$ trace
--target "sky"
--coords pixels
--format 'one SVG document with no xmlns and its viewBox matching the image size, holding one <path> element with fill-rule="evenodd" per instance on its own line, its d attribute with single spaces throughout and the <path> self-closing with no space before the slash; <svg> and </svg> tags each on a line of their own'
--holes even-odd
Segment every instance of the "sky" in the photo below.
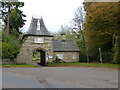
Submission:
<svg viewBox="0 0 120 90">
<path fill-rule="evenodd" d="M 32 17 L 33 16 L 42 16 L 45 24 L 48 30 L 49 31 L 53 32 L 57 32 L 60 28 L 61 25 L 69 25 L 69 24 L 72 20 L 74 16 L 74 13 L 79 6 L 82 6 L 83 0 L 18 0 L 23 2 L 25 3 L 24 7 L 21 8 L 21 9 L 27 17 L 25 19 L 27 20 L 25 25 L 22 29 L 23 32 L 24 30 L 24 32 L 28 30 Z"/>
</svg>

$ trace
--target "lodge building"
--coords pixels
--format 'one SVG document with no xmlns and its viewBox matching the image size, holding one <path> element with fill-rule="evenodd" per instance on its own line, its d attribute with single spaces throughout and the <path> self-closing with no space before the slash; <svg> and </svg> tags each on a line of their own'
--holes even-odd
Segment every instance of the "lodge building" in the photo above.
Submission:
<svg viewBox="0 0 120 90">
<path fill-rule="evenodd" d="M 26 32 L 24 37 L 26 37 L 26 39 L 22 46 L 18 55 L 17 56 L 16 62 L 20 64 L 31 64 L 34 62 L 32 61 L 33 55 L 33 51 L 37 51 L 40 52 L 40 59 L 41 65 L 46 65 L 47 62 L 49 62 L 53 61 L 57 59 L 59 59 L 65 62 L 78 62 L 79 60 L 79 49 L 75 43 L 74 41 L 70 40 L 65 40 L 65 38 L 62 39 L 64 40 L 54 40 L 53 37 L 55 36 L 51 35 L 51 34 L 47 29 L 45 25 L 42 17 L 40 18 L 34 18 L 32 17 L 31 23 L 29 28 L 27 32 Z M 64 38 L 64 34 L 62 34 L 63 36 Z"/>
</svg>

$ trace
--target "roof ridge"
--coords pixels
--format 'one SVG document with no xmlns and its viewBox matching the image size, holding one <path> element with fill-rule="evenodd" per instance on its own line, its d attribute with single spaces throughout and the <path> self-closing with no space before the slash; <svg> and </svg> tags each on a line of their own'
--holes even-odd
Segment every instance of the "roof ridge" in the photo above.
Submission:
<svg viewBox="0 0 120 90">
<path fill-rule="evenodd" d="M 68 40 L 66 43 L 62 43 L 61 40 L 53 40 L 53 43 L 54 51 L 78 51 L 79 53 L 79 49 L 76 43 L 72 40 Z"/>
</svg>

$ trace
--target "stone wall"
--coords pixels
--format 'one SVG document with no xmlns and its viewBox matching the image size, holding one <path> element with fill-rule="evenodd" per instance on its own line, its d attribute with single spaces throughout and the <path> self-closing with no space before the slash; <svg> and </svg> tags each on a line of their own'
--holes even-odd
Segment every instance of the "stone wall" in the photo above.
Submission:
<svg viewBox="0 0 120 90">
<path fill-rule="evenodd" d="M 11 59 L 8 59 L 2 58 L 2 63 L 3 65 L 7 65 L 16 64 L 15 61 L 15 59 L 9 60 Z"/>
<path fill-rule="evenodd" d="M 59 54 L 63 54 L 63 60 L 61 61 L 68 62 L 78 62 L 79 60 L 79 52 L 55 52 L 54 55 L 54 61 L 58 53 Z"/>
<path fill-rule="evenodd" d="M 52 58 L 48 58 L 49 56 L 53 56 L 53 44 L 52 40 L 53 42 L 52 37 L 48 37 L 36 36 L 28 36 L 26 40 L 22 46 L 18 55 L 17 56 L 17 63 L 22 64 L 32 64 L 32 59 L 33 51 L 37 49 L 35 48 L 42 48 L 42 51 L 43 49 L 46 53 L 46 61 L 51 61 L 54 59 Z M 44 38 L 44 43 L 35 43 L 35 39 L 36 37 L 40 37 Z"/>
</svg>

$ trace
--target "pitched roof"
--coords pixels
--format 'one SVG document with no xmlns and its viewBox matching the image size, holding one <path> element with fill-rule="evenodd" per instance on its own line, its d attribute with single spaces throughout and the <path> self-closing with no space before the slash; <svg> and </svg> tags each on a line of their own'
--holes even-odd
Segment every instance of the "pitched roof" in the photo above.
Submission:
<svg viewBox="0 0 120 90">
<path fill-rule="evenodd" d="M 27 32 L 26 31 L 26 35 L 39 35 L 48 36 L 52 36 L 48 30 L 47 29 L 44 23 L 43 18 L 37 19 L 39 18 L 32 18 L 30 26 Z M 39 28 L 38 26 L 39 23 Z M 38 29 L 38 30 L 37 31 L 37 29 Z"/>
<path fill-rule="evenodd" d="M 60 52 L 58 51 L 79 51 L 79 50 L 78 46 L 73 42 L 75 41 L 69 40 L 64 41 L 60 40 L 53 40 L 53 45 L 54 51 L 58 52 L 56 51 Z"/>
</svg>

